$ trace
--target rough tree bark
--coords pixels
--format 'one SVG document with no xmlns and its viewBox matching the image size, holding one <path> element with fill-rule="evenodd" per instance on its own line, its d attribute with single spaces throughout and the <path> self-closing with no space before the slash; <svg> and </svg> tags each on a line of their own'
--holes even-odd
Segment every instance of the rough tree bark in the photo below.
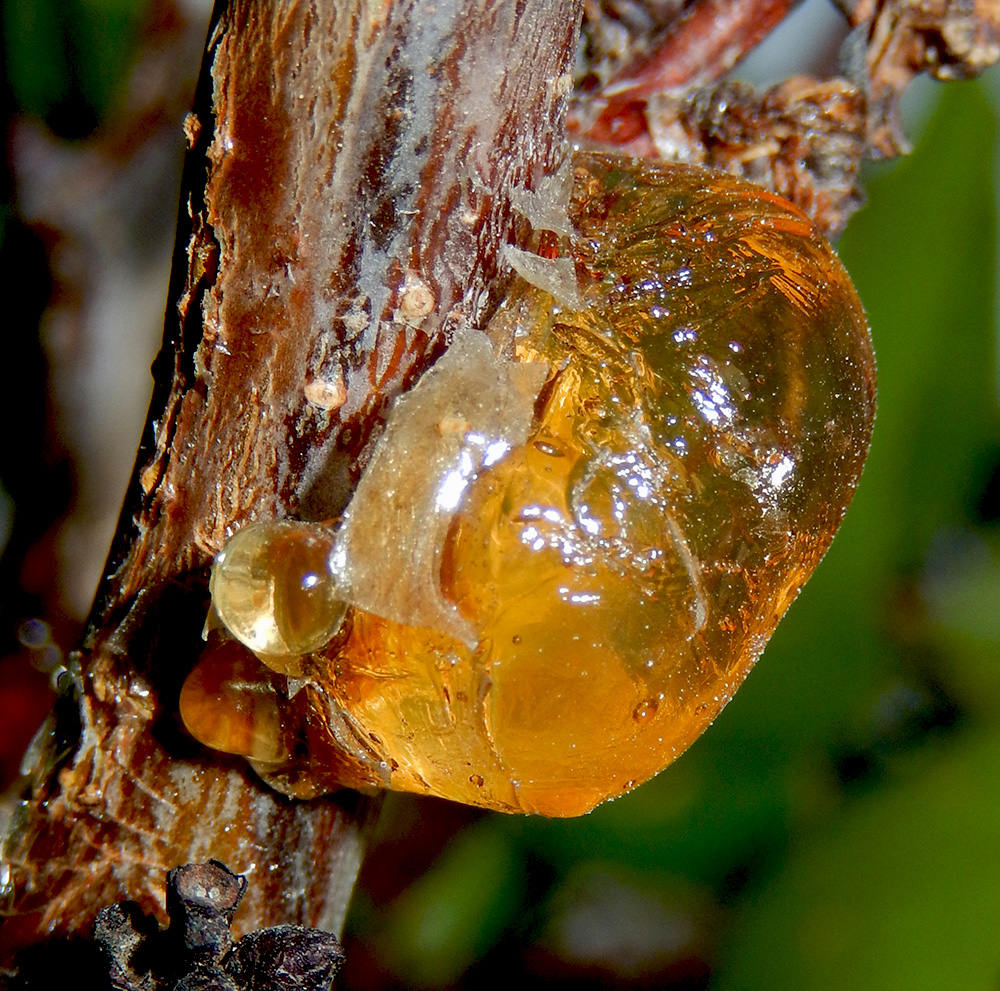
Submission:
<svg viewBox="0 0 1000 991">
<path fill-rule="evenodd" d="M 251 879 L 235 930 L 285 922 L 338 929 L 359 862 L 368 803 L 354 794 L 292 804 L 267 789 L 240 762 L 208 757 L 183 737 L 175 710 L 180 681 L 200 650 L 210 560 L 232 529 L 254 518 L 332 519 L 343 509 L 388 403 L 440 352 L 449 330 L 464 320 L 479 325 L 498 297 L 498 245 L 523 238 L 509 207 L 509 189 L 533 184 L 557 167 L 579 16 L 579 0 L 436 2 L 219 0 L 193 114 L 187 121 L 189 149 L 163 348 L 154 366 L 155 388 L 146 433 L 84 647 L 74 659 L 66 693 L 33 750 L 29 788 L 4 846 L 3 893 L 10 912 L 1 937 L 4 957 L 25 945 L 87 931 L 99 907 L 128 898 L 163 917 L 164 875 L 173 866 L 214 856 Z"/>
</svg>

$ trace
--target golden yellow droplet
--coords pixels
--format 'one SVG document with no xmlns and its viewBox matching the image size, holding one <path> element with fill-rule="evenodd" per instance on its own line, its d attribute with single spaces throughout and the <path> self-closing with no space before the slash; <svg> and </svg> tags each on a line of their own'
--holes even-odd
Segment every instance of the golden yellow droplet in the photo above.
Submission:
<svg viewBox="0 0 1000 991">
<path fill-rule="evenodd" d="M 347 608 L 338 591 L 330 560 L 334 536 L 326 527 L 294 521 L 249 524 L 235 533 L 213 563 L 210 587 L 214 609 L 233 636 L 271 666 L 283 672 L 289 668 L 287 659 L 311 652 L 327 643 L 339 628 Z"/>
<path fill-rule="evenodd" d="M 184 681 L 180 695 L 180 713 L 187 729 L 202 744 L 223 752 L 236 754 L 265 763 L 280 763 L 290 756 L 290 733 L 284 722 L 288 700 L 280 695 L 274 683 L 274 677 L 257 659 L 238 643 L 228 641 L 206 648 L 195 667 Z"/>
</svg>

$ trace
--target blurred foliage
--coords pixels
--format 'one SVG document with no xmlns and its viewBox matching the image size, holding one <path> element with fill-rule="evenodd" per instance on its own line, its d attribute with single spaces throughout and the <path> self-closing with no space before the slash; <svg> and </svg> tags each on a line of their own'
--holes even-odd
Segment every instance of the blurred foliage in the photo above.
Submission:
<svg viewBox="0 0 1000 991">
<path fill-rule="evenodd" d="M 524 872 L 520 854 L 498 823 L 486 820 L 461 832 L 435 864 L 434 869 L 416 881 L 393 904 L 386 925 L 400 937 L 386 947 L 386 967 L 406 975 L 413 987 L 447 987 L 497 943 L 512 925 L 521 909 L 525 893 Z"/>
<path fill-rule="evenodd" d="M 871 172 L 867 206 L 854 218 L 838 247 L 870 315 L 879 363 L 879 412 L 870 461 L 843 528 L 819 570 L 782 623 L 754 673 L 710 731 L 659 779 L 577 821 L 491 817 L 466 830 L 383 915 L 356 910 L 348 928 L 389 952 L 384 986 L 447 987 L 456 983 L 475 931 L 494 937 L 489 972 L 541 983 L 810 991 L 831 988 L 992 991 L 1000 984 L 1000 787 L 1000 417 L 996 394 L 994 110 L 980 83 L 949 85 L 911 158 Z M 543 895 L 512 913 L 509 875 L 485 894 L 483 866 L 496 857 L 521 877 L 543 876 Z M 465 924 L 432 945 L 438 984 L 416 952 L 418 936 L 435 918 L 452 918 L 460 904 Z M 581 893 L 580 876 L 605 878 L 603 901 Z M 686 924 L 663 928 L 650 923 L 666 911 Z M 513 917 L 506 934 L 496 928 L 503 916 Z"/>
<path fill-rule="evenodd" d="M 72 138 L 88 135 L 110 108 L 127 75 L 133 57 L 137 32 L 148 6 L 138 0 L 3 0 L 3 46 L 7 81 L 18 111 L 43 118 L 57 134 Z"/>
</svg>

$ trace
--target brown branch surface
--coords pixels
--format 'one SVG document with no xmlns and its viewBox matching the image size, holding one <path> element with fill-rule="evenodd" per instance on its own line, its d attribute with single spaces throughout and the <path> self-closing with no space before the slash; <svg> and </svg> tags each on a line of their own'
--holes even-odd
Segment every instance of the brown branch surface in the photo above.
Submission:
<svg viewBox="0 0 1000 991">
<path fill-rule="evenodd" d="M 332 518 L 342 512 L 389 404 L 442 349 L 450 330 L 463 321 L 480 324 L 498 298 L 498 245 L 526 236 L 507 204 L 512 186 L 532 186 L 559 164 L 564 109 L 579 17 L 577 0 L 527 4 L 506 0 L 345 0 L 336 4 L 291 0 L 234 0 L 218 4 L 195 109 L 186 129 L 190 144 L 164 344 L 154 368 L 156 385 L 148 426 L 84 650 L 75 661 L 74 684 L 35 747 L 28 786 L 4 845 L 5 957 L 25 944 L 87 930 L 101 906 L 128 898 L 163 918 L 163 875 L 178 864 L 215 857 L 250 878 L 252 887 L 233 925 L 236 933 L 279 922 L 338 929 L 359 861 L 366 808 L 356 795 L 294 804 L 269 791 L 239 762 L 206 755 L 182 732 L 175 712 L 179 685 L 200 651 L 208 564 L 232 529 L 254 518 Z"/>
<path fill-rule="evenodd" d="M 607 105 L 587 133 L 593 141 L 621 144 L 630 139 L 627 135 L 637 127 L 641 101 L 652 94 L 666 92 L 681 86 L 714 82 L 730 70 L 784 18 L 793 5 L 793 0 L 701 0 L 690 5 L 664 32 L 650 55 L 624 68 L 602 91 Z"/>
</svg>

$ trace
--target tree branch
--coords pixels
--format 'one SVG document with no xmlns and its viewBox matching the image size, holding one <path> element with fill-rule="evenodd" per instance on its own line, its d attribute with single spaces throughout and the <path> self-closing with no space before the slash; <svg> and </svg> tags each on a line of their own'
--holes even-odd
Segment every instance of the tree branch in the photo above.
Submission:
<svg viewBox="0 0 1000 991">
<path fill-rule="evenodd" d="M 253 882 L 233 928 L 240 931 L 281 922 L 338 929 L 359 861 L 367 804 L 354 795 L 294 804 L 272 793 L 238 762 L 206 756 L 180 730 L 175 708 L 180 682 L 197 657 L 206 607 L 207 566 L 231 530 L 254 518 L 333 518 L 343 509 L 390 403 L 442 349 L 450 330 L 464 321 L 480 325 L 497 300 L 499 246 L 526 236 L 509 207 L 509 191 L 516 185 L 529 187 L 557 167 L 579 14 L 576 0 L 545 3 L 345 0 L 335 5 L 293 0 L 235 0 L 217 6 L 193 116 L 164 345 L 154 367 L 156 386 L 146 434 L 71 690 L 36 744 L 29 786 L 4 846 L 8 906 L 18 916 L 4 926 L 3 955 L 38 939 L 87 930 L 101 905 L 130 898 L 163 917 L 163 877 L 167 868 L 195 859 L 218 858 Z"/>
</svg>

